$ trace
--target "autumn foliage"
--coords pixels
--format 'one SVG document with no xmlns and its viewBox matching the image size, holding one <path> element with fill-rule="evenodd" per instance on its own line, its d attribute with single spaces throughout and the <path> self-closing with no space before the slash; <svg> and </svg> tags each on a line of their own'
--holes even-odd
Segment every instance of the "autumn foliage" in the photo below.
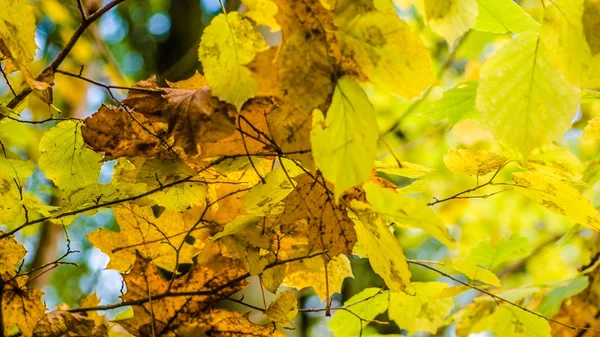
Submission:
<svg viewBox="0 0 600 337">
<path fill-rule="evenodd" d="M 221 11 L 204 30 L 197 54 L 203 69 L 184 81 L 172 82 L 153 76 L 129 86 L 110 84 L 86 77 L 69 55 L 90 25 L 126 0 L 112 0 L 90 14 L 82 0 L 71 4 L 80 24 L 46 68 L 33 72 L 35 15 L 41 2 L 0 0 L 0 59 L 10 95 L 0 106 L 0 225 L 0 329 L 5 336 L 278 336 L 297 329 L 298 316 L 312 313 L 326 318 L 328 329 L 335 337 L 418 333 L 467 335 L 487 331 L 499 337 L 600 336 L 598 246 L 600 182 L 600 0 L 555 0 L 521 7 L 511 0 L 387 1 L 383 0 L 244 0 L 241 11 Z M 107 269 L 119 271 L 124 282 L 119 302 L 101 305 L 93 290 L 73 306 L 45 307 L 43 291 L 31 285 L 35 277 L 67 262 L 74 253 L 69 236 L 81 216 L 91 217 L 108 208 L 119 227 L 116 231 L 96 225 L 85 239 L 109 257 Z M 54 112 L 53 101 L 63 95 L 58 79 L 89 83 L 107 91 L 111 99 L 83 120 L 66 111 Z M 65 255 L 34 269 L 25 262 L 27 234 L 43 222 L 63 227 L 68 246 Z M 31 191 L 32 177 L 42 174 L 53 184 L 52 201 L 44 200 Z M 298 295 L 309 290 L 323 305 L 311 308 Z M 115 163 L 111 181 L 98 182 L 105 163 Z M 257 27 L 282 34 L 276 43 L 268 43 Z M 249 303 L 243 296 L 260 290 L 263 303 Z M 47 108 L 44 113 L 25 113 L 34 102 Z M 130 308 L 115 317 L 104 314 L 117 308 Z M 478 53 L 467 51 L 488 45 L 494 50 Z"/>
</svg>

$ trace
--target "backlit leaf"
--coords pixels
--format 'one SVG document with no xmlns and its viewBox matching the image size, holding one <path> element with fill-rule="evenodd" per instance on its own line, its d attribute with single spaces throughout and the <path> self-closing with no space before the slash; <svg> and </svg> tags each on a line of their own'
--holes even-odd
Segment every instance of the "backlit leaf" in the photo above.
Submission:
<svg viewBox="0 0 600 337">
<path fill-rule="evenodd" d="M 352 207 L 360 213 L 349 213 L 349 215 L 354 222 L 359 241 L 362 245 L 368 255 L 369 261 L 374 271 L 383 278 L 390 290 L 395 291 L 402 291 L 413 292 L 410 279 L 411 275 L 405 256 L 399 243 L 390 230 L 383 222 L 378 215 L 365 204 L 357 201 L 352 201 Z"/>
<path fill-rule="evenodd" d="M 297 299 L 293 292 L 288 290 L 283 292 L 279 294 L 275 300 L 269 305 L 266 312 L 267 318 L 271 321 L 284 326 L 292 326 L 291 322 L 298 313 L 297 303 Z"/>
<path fill-rule="evenodd" d="M 443 120 L 447 120 L 454 124 L 465 119 L 478 117 L 478 113 L 475 104 L 476 95 L 478 84 L 476 81 L 468 81 L 457 85 L 457 86 L 444 92 L 443 97 L 439 99 L 427 113 L 430 118 L 436 121 Z"/>
<path fill-rule="evenodd" d="M 478 15 L 478 6 L 476 0 L 424 0 L 425 12 L 425 20 L 430 25 L 433 30 L 445 38 L 450 46 L 454 45 L 455 41 L 472 27 Z"/>
<path fill-rule="evenodd" d="M 531 30 L 539 29 L 540 25 L 526 12 L 516 3 L 511 0 L 477 0 L 479 7 L 479 12 L 473 29 L 493 33 L 519 33 Z"/>
<path fill-rule="evenodd" d="M 363 90 L 355 80 L 349 77 L 343 77 L 338 81 L 331 104 L 326 117 L 318 110 L 314 111 L 313 128 L 311 135 L 312 149 L 315 163 L 326 179 L 334 184 L 336 200 L 340 197 L 345 191 L 369 179 L 375 158 L 377 145 L 378 131 L 373 108 Z"/>
<path fill-rule="evenodd" d="M 551 331 L 548 321 L 545 319 L 534 315 L 516 307 L 508 306 L 500 306 L 491 317 L 493 326 L 492 331 L 499 337 L 528 337 L 532 336 L 539 337 L 551 337 Z"/>
<path fill-rule="evenodd" d="M 337 311 L 333 316 L 328 325 L 332 332 L 334 337 L 345 337 L 358 335 L 367 323 L 357 318 L 360 317 L 366 320 L 371 320 L 388 309 L 388 300 L 389 292 L 376 288 L 367 288 L 358 293 L 353 296 L 344 302 L 344 306 L 349 308 L 352 313 L 342 310 Z"/>
<path fill-rule="evenodd" d="M 449 314 L 453 306 L 453 301 L 451 297 L 441 298 L 436 298 L 439 294 L 449 287 L 447 284 L 438 282 L 414 282 L 415 295 L 410 295 L 399 292 L 390 292 L 389 313 L 390 319 L 394 320 L 399 327 L 406 330 L 410 333 L 419 332 L 429 332 L 433 334 L 437 332 L 439 327 L 443 325 L 445 319 Z"/>
<path fill-rule="evenodd" d="M 414 36 L 407 24 L 398 18 L 394 12 L 382 12 L 374 10 L 358 15 L 348 22 L 341 26 L 338 35 L 343 50 L 351 54 L 362 70 L 372 82 L 391 93 L 397 94 L 407 98 L 412 98 L 418 95 L 435 81 L 429 54 L 418 37 Z M 352 100 L 352 96 L 347 96 L 347 100 Z"/>
<path fill-rule="evenodd" d="M 456 258 L 452 260 L 453 266 L 456 270 L 465 275 L 474 281 L 480 281 L 484 283 L 489 284 L 496 287 L 500 287 L 501 282 L 497 276 L 492 272 L 486 269 L 477 266 L 471 262 L 467 259 L 463 258 Z"/>
<path fill-rule="evenodd" d="M 384 188 L 372 182 L 368 182 L 364 184 L 364 189 L 367 194 L 367 199 L 372 206 L 374 210 L 384 217 L 400 224 L 424 230 L 445 245 L 451 248 L 455 246 L 454 240 L 450 235 L 445 225 L 433 211 L 426 204 L 419 200 L 407 196 L 399 192 Z"/>
<path fill-rule="evenodd" d="M 577 223 L 600 231 L 600 216 L 597 211 L 586 198 L 582 196 L 580 192 L 573 187 L 557 179 L 528 172 L 520 173 L 513 173 L 513 179 L 516 185 L 515 189 L 552 211 L 556 213 L 564 215 L 570 218 Z"/>
<path fill-rule="evenodd" d="M 476 176 L 485 175 L 491 172 L 498 171 L 507 162 L 507 158 L 484 150 L 480 150 L 476 153 L 466 149 L 451 148 L 443 158 L 445 164 L 452 172 L 470 176 Z"/>
<path fill-rule="evenodd" d="M 246 100 L 252 97 L 258 89 L 258 85 L 246 65 L 253 60 L 257 52 L 266 49 L 266 43 L 260 34 L 255 30 L 250 21 L 242 17 L 236 12 L 217 15 L 203 33 L 198 53 L 199 58 L 203 65 L 204 74 L 215 95 L 221 99 L 236 106 L 239 111 Z"/>
<path fill-rule="evenodd" d="M 60 123 L 46 132 L 40 142 L 39 147 L 40 153 L 39 164 L 40 168 L 48 178 L 52 180 L 60 189 L 67 191 L 72 191 L 86 185 L 98 182 L 100 171 L 102 157 L 98 154 L 85 146 L 81 132 L 81 125 L 72 121 L 65 121 Z"/>
<path fill-rule="evenodd" d="M 528 256 L 532 248 L 527 238 L 514 234 L 509 237 L 500 239 L 496 242 L 493 242 L 489 239 L 480 242 L 474 247 L 469 250 L 468 256 L 468 260 L 474 264 L 489 268 L 493 268 L 507 261 L 510 261 Z"/>
<path fill-rule="evenodd" d="M 518 36 L 485 62 L 481 70 L 481 78 L 477 93 L 477 108 L 481 113 L 481 119 L 490 129 L 497 139 L 518 150 L 526 156 L 535 148 L 560 138 L 569 127 L 579 101 L 579 91 L 568 83 L 560 72 L 551 63 L 544 45 L 535 32 L 526 32 Z"/>
</svg>

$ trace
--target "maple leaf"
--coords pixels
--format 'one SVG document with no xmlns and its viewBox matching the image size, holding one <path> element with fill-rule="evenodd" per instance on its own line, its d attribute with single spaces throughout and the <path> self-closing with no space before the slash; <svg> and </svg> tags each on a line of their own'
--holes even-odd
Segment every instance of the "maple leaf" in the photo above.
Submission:
<svg viewBox="0 0 600 337">
<path fill-rule="evenodd" d="M 172 285 L 170 280 L 165 280 L 158 272 L 156 267 L 152 266 L 148 260 L 138 254 L 131 270 L 123 276 L 128 291 L 121 297 L 125 301 L 141 301 L 140 305 L 134 306 L 134 317 L 119 322 L 133 335 L 151 335 L 154 330 L 159 336 L 168 333 L 198 321 L 198 316 L 205 314 L 217 303 L 222 299 L 242 289 L 246 284 L 243 278 L 245 272 L 241 265 L 233 260 L 221 257 L 212 260 L 207 264 L 194 264 L 191 270 L 186 274 L 173 280 Z M 164 295 L 168 292 L 173 296 Z M 187 295 L 175 295 L 179 293 Z"/>
<path fill-rule="evenodd" d="M 352 222 L 348 217 L 346 210 L 342 205 L 336 205 L 332 197 L 320 183 L 309 176 L 305 174 L 296 178 L 298 184 L 295 190 L 283 200 L 285 207 L 280 217 L 280 223 L 290 223 L 296 221 L 305 221 L 308 225 L 308 234 L 309 252 L 324 251 L 330 256 L 350 253 L 356 241 L 356 234 Z"/>
</svg>

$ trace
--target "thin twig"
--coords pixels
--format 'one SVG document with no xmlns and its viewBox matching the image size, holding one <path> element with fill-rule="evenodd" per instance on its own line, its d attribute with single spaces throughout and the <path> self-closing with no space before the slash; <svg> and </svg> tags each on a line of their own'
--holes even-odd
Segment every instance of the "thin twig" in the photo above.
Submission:
<svg viewBox="0 0 600 337">
<path fill-rule="evenodd" d="M 94 13 L 84 18 L 65 46 L 59 53 L 52 63 L 45 68 L 36 78 L 36 80 L 42 80 L 48 76 L 53 75 L 72 50 L 76 43 L 90 25 L 96 21 L 107 12 L 125 0 L 113 0 Z M 19 105 L 28 95 L 32 93 L 32 88 L 26 88 L 11 100 L 7 105 L 7 107 L 13 109 Z M 4 116 L 0 116 L 0 120 L 2 120 Z"/>
<path fill-rule="evenodd" d="M 424 263 L 413 261 L 408 261 L 409 263 L 420 266 L 435 272 L 445 277 L 479 292 L 483 294 L 487 295 L 491 297 L 496 301 L 503 302 L 527 312 L 538 317 L 548 321 L 576 331 L 585 330 L 589 330 L 593 331 L 600 332 L 600 329 L 596 329 L 584 327 L 578 327 L 564 323 L 554 319 L 545 316 L 516 303 L 503 298 L 487 290 L 478 287 L 463 281 L 452 276 L 438 269 L 428 265 Z"/>
<path fill-rule="evenodd" d="M 7 85 L 14 96 L 16 97 L 17 95 L 10 82 L 7 76 L 7 75 L 2 67 L 0 67 L 0 71 L 2 74 L 7 84 Z"/>
</svg>

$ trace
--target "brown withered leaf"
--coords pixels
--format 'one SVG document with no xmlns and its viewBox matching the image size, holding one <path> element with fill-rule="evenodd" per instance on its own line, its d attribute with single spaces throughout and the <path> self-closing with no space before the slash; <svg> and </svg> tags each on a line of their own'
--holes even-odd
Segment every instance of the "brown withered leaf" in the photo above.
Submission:
<svg viewBox="0 0 600 337">
<path fill-rule="evenodd" d="M 236 127 L 235 123 L 236 119 L 236 111 L 234 107 L 213 97 L 209 87 L 204 87 L 197 90 L 179 89 L 168 89 L 166 94 L 162 97 L 166 100 L 166 105 L 169 128 L 169 135 L 173 137 L 176 145 L 182 147 L 188 156 L 194 156 L 200 153 L 204 154 L 204 150 L 203 144 L 217 142 L 235 133 Z"/>
<path fill-rule="evenodd" d="M 314 161 L 310 152 L 311 147 L 310 136 L 310 132 L 312 128 L 312 115 L 308 115 L 288 104 L 277 104 L 268 116 L 268 126 L 272 139 L 284 153 L 289 153 L 307 151 L 306 153 L 298 153 L 287 155 L 288 158 L 300 161 L 303 166 L 311 172 L 314 168 Z"/>
<path fill-rule="evenodd" d="M 553 317 L 556 320 L 577 327 L 588 327 L 594 329 L 600 329 L 600 273 L 600 269 L 597 268 L 589 274 L 589 284 L 587 288 L 577 295 L 563 301 L 560 310 L 557 315 Z M 582 331 L 573 330 L 573 329 L 559 325 L 552 325 L 552 336 L 561 337 L 596 337 L 600 336 L 600 332 L 591 330 L 586 331 L 582 335 Z M 599 255 L 597 255 L 588 266 L 593 265 Z"/>
<path fill-rule="evenodd" d="M 156 76 L 152 75 L 149 79 L 137 82 L 134 86 L 144 90 L 137 90 L 133 89 L 129 91 L 128 96 L 121 103 L 136 111 L 145 114 L 149 114 L 161 116 L 166 104 L 166 103 L 162 96 L 165 92 L 160 88 L 156 82 Z"/>
<path fill-rule="evenodd" d="M 250 321 L 247 314 L 221 309 L 215 309 L 202 315 L 196 320 L 196 322 L 178 330 L 176 336 L 195 336 L 202 337 L 206 336 L 215 337 L 236 337 L 241 336 L 264 337 L 285 337 L 285 334 L 277 330 L 274 324 L 258 325 Z"/>
<path fill-rule="evenodd" d="M 4 284 L 2 291 L 2 298 L 1 305 L 4 331 L 3 332 L 4 336 L 9 336 L 9 332 L 13 326 L 17 326 L 22 336 L 29 337 L 33 335 L 33 332 L 38 322 L 44 315 L 46 308 L 42 300 L 43 292 L 38 289 L 28 288 L 25 285 L 27 281 L 26 277 L 20 277 Z"/>
<path fill-rule="evenodd" d="M 129 96 L 123 103 L 133 110 L 130 115 L 126 110 L 103 106 L 91 117 L 87 119 L 83 131 L 84 141 L 95 150 L 104 152 L 109 157 L 133 156 L 156 157 L 163 159 L 173 158 L 174 152 L 189 163 L 199 159 L 230 155 L 258 154 L 273 150 L 267 125 L 267 115 L 279 104 L 274 98 L 260 97 L 247 102 L 239 115 L 234 107 L 213 97 L 209 87 L 198 87 L 203 81 L 194 78 L 172 84 L 178 88 L 164 88 L 159 91 L 141 91 L 132 89 Z M 158 89 L 153 81 L 149 80 L 138 83 L 141 88 Z"/>
<path fill-rule="evenodd" d="M 116 108 L 102 105 L 99 110 L 90 117 L 85 120 L 85 124 L 82 127 L 82 135 L 86 144 L 99 152 L 104 152 L 107 157 L 115 158 L 125 156 L 171 157 L 161 143 L 159 137 L 166 140 L 168 128 L 166 121 L 163 121 L 160 116 L 149 114 L 143 114 L 135 111 L 131 112 L 131 116 L 121 108 Z"/>
<path fill-rule="evenodd" d="M 308 236 L 309 252 L 326 251 L 329 257 L 341 254 L 351 254 L 353 247 L 357 240 L 356 234 L 353 223 L 348 217 L 344 206 L 335 204 L 333 199 L 321 185 L 308 175 L 304 174 L 295 178 L 298 184 L 295 190 L 284 199 L 285 207 L 279 220 L 283 223 L 290 223 L 304 219 L 308 224 Z"/>
<path fill-rule="evenodd" d="M 188 273 L 174 280 L 170 290 L 169 285 L 170 281 L 164 279 L 149 261 L 138 255 L 131 271 L 123 276 L 128 291 L 121 297 L 125 301 L 131 301 L 152 299 L 140 305 L 133 306 L 134 314 L 132 318 L 121 321 L 122 326 L 135 336 L 151 336 L 154 331 L 155 336 L 169 335 L 179 328 L 196 322 L 219 301 L 242 289 L 247 284 L 244 279 L 245 271 L 237 261 L 221 257 L 215 258 L 206 264 L 194 264 Z M 178 293 L 185 293 L 185 295 L 173 295 Z M 169 296 L 164 295 L 169 289 Z"/>
<path fill-rule="evenodd" d="M 293 1 L 276 0 L 279 10 L 276 16 L 277 21 L 282 28 L 282 41 L 277 61 L 279 83 L 283 91 L 285 100 L 292 103 L 305 113 L 310 113 L 315 107 L 325 111 L 327 102 L 334 89 L 335 68 L 340 55 L 339 50 L 332 49 L 336 46 L 334 35 L 326 32 L 334 30 L 333 21 L 330 12 L 323 8 L 319 0 Z"/>
<path fill-rule="evenodd" d="M 104 324 L 96 326 L 96 322 L 93 319 L 81 314 L 71 313 L 64 311 L 57 310 L 49 313 L 39 321 L 33 333 L 33 337 L 80 337 L 103 337 L 108 336 L 108 326 Z"/>
</svg>

